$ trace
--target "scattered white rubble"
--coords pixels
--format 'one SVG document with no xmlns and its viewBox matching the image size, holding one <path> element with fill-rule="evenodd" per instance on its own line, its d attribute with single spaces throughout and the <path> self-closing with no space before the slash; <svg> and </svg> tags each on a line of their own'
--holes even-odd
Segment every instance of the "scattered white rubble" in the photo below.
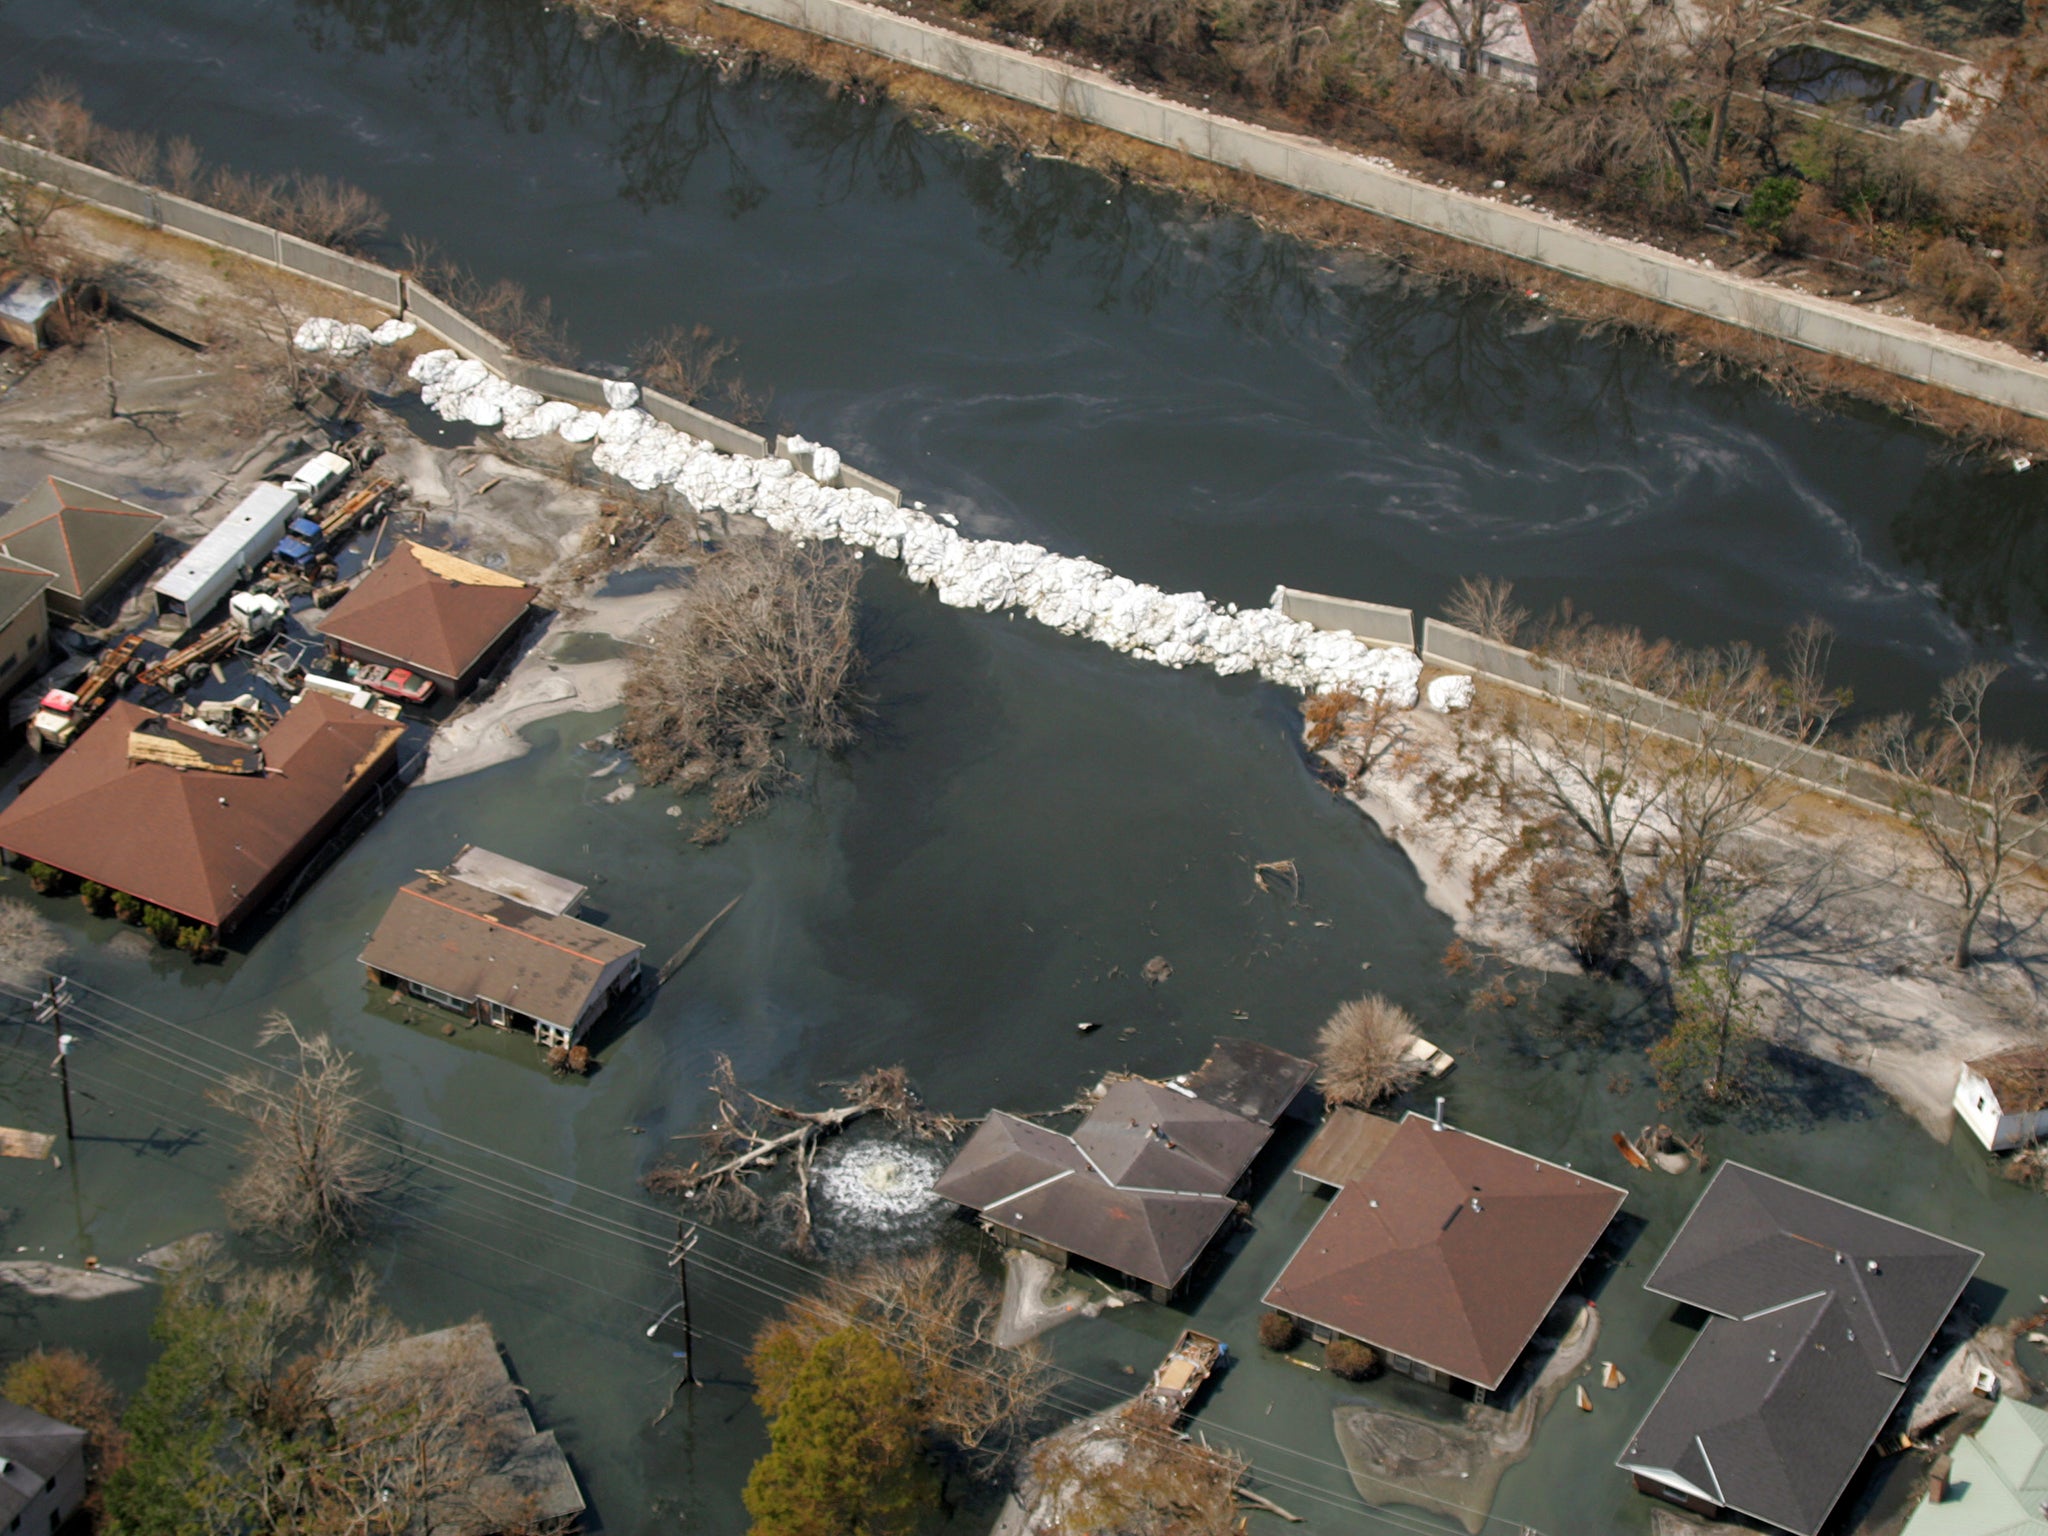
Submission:
<svg viewBox="0 0 2048 1536">
<path fill-rule="evenodd" d="M 1200 664 L 1225 675 L 1251 672 L 1303 692 L 1342 689 L 1363 695 L 1385 695 L 1401 709 L 1417 705 L 1421 662 L 1412 652 L 1372 646 L 1343 631 L 1321 631 L 1274 610 L 1213 604 L 1200 592 L 1172 593 L 1120 576 L 1091 560 L 1059 555 L 1033 543 L 974 539 L 957 533 L 952 517 L 894 504 L 868 491 L 831 485 L 843 466 L 835 449 L 794 437 L 786 446 L 810 474 L 781 458 L 738 458 L 659 421 L 640 408 L 638 387 L 622 382 L 606 383 L 607 412 L 580 410 L 499 378 L 481 363 L 445 349 L 424 353 L 410 367 L 423 401 L 445 419 L 498 428 L 515 437 L 557 436 L 571 443 L 595 442 L 595 465 L 643 491 L 671 485 L 697 510 L 755 515 L 794 541 L 832 540 L 900 562 L 911 581 L 930 586 L 949 607 L 1021 611 L 1053 628 L 1174 669 Z M 334 340 L 374 342 L 373 332 L 310 319 L 298 335 L 334 350 Z M 1448 678 L 1432 685 L 1432 708 L 1459 708 L 1469 701 L 1469 680 Z M 1467 699 L 1439 705 L 1436 689 L 1463 682 Z"/>
<path fill-rule="evenodd" d="M 311 353 L 328 352 L 343 358 L 354 357 L 369 349 L 373 344 L 390 344 L 377 341 L 377 334 L 363 326 L 326 318 L 313 318 L 304 322 L 294 334 L 293 343 L 298 350 Z"/>
<path fill-rule="evenodd" d="M 409 338 L 416 333 L 417 327 L 413 322 L 393 318 L 382 323 L 370 332 L 371 341 L 377 346 L 389 346 Z"/>
<path fill-rule="evenodd" d="M 1450 713 L 1471 708 L 1474 695 L 1474 686 L 1472 677 L 1461 675 L 1445 675 L 1432 680 L 1428 686 L 1426 697 L 1430 708 L 1439 713 Z"/>
</svg>

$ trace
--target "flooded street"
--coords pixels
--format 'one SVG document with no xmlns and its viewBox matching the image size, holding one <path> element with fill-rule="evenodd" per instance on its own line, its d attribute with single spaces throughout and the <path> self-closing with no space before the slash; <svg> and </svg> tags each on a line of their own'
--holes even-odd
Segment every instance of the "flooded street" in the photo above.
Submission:
<svg viewBox="0 0 2048 1536">
<path fill-rule="evenodd" d="M 222 1221 L 235 1140 L 205 1095 L 276 1009 L 344 1044 L 416 1167 L 395 1224 L 364 1250 L 406 1322 L 432 1328 L 483 1315 L 572 1459 L 602 1530 L 739 1532 L 743 1473 L 766 1442 L 738 1356 L 756 1325 L 808 1279 L 768 1231 L 707 1233 L 690 1270 L 707 1384 L 675 1400 L 674 1329 L 645 1333 L 675 1298 L 672 1213 L 639 1192 L 640 1175 L 702 1122 L 716 1057 L 767 1098 L 819 1106 L 865 1067 L 902 1062 L 932 1108 L 964 1116 L 1061 1106 L 1108 1071 L 1184 1072 L 1225 1032 L 1304 1052 L 1333 1005 L 1370 987 L 1403 1002 L 1459 1064 L 1442 1088 L 1454 1123 L 1629 1186 L 1629 1243 L 1599 1294 L 1601 1344 L 1628 1386 L 1549 1417 L 1501 1487 L 1491 1534 L 1646 1532 L 1651 1511 L 1611 1462 L 1693 1337 L 1640 1287 L 1703 1181 L 1627 1170 L 1610 1138 L 1660 1119 L 1634 997 L 1561 977 L 1516 1008 L 1481 1008 L 1440 960 L 1452 936 L 1401 853 L 1304 770 L 1294 698 L 1274 686 L 1149 666 L 1005 617 L 955 611 L 869 562 L 872 718 L 862 744 L 716 848 L 696 849 L 664 792 L 614 801 L 606 714 L 532 726 L 529 755 L 470 777 L 413 788 L 249 953 L 206 967 L 134 946 L 134 930 L 46 901 L 73 939 L 82 1141 L 64 1168 L 0 1161 L 0 1242 L 11 1256 L 118 1262 Z M 1744 385 L 1679 380 L 1648 350 L 1550 323 L 1538 305 L 1447 293 L 1079 172 L 922 134 L 887 110 L 795 80 L 760 80 L 599 33 L 526 0 L 237 4 L 224 0 L 0 0 L 0 95 L 49 70 L 73 77 L 105 122 L 195 137 L 217 161 L 344 174 L 472 267 L 552 296 L 581 354 L 619 365 L 651 329 L 700 321 L 738 340 L 749 380 L 776 388 L 771 414 L 985 535 L 1035 539 L 1139 579 L 1259 604 L 1277 582 L 1429 608 L 1465 572 L 1509 573 L 1533 605 L 1570 594 L 1602 616 L 1693 639 L 1767 638 L 1815 607 L 1836 624 L 1859 709 L 1907 705 L 1970 656 L 2010 659 L 1999 724 L 2048 739 L 2041 608 L 2048 568 L 2039 474 L 1985 473 L 1889 418 L 1803 414 Z M 736 896 L 740 903 L 653 1001 L 599 1029 L 591 1078 L 552 1080 L 531 1044 L 385 998 L 356 960 L 396 886 L 472 842 L 590 885 L 590 908 L 660 963 Z M 1074 1413 L 1130 1393 L 1190 1320 L 1238 1355 L 1196 1421 L 1257 1464 L 1261 1488 L 1318 1532 L 1453 1530 L 1437 1518 L 1361 1505 L 1339 1458 L 1331 1409 L 1361 1398 L 1443 1416 L 1451 1400 L 1398 1379 L 1352 1387 L 1260 1353 L 1257 1301 L 1324 1207 L 1285 1171 L 1305 1134 L 1290 1131 L 1266 1161 L 1250 1230 L 1185 1309 L 1135 1305 L 1049 1333 Z M 2048 1286 L 2048 1201 L 2006 1182 L 1971 1140 L 1939 1146 L 1840 1063 L 1817 1064 L 1756 1115 L 1706 1128 L 1712 1157 L 1746 1161 L 1986 1250 L 1970 1300 L 1987 1319 L 2033 1309 Z M 979 1241 L 921 1194 L 942 1155 L 860 1132 L 820 1160 L 820 1239 L 833 1261 L 924 1240 Z M 36 1300 L 0 1290 L 0 1355 L 38 1338 L 86 1348 L 132 1388 L 149 1358 L 150 1290 L 85 1304 Z M 48 1128 L 56 1118 L 47 1029 L 12 1014 L 0 1027 L 0 1120 Z M 1300 904 L 1258 890 L 1251 866 L 1285 858 L 1301 870 Z M 942 1528 L 980 1533 L 994 1511 L 966 1505 Z M 562 659 L 604 660 L 619 648 L 584 635 Z M 1174 969 L 1156 988 L 1138 978 L 1154 954 Z"/>
</svg>

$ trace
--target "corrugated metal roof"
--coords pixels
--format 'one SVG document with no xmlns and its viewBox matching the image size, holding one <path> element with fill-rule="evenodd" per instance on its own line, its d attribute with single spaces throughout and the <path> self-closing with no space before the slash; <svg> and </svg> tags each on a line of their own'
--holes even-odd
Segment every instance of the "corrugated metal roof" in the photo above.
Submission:
<svg viewBox="0 0 2048 1536">
<path fill-rule="evenodd" d="M 188 606 L 230 568 L 238 570 L 266 553 L 301 502 L 298 493 L 268 482 L 258 485 L 155 584 L 153 590 Z"/>
</svg>

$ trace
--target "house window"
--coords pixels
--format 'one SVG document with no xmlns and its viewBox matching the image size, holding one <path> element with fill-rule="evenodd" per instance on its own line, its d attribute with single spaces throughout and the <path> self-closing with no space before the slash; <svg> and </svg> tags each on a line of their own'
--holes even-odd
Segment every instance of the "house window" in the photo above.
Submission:
<svg viewBox="0 0 2048 1536">
<path fill-rule="evenodd" d="M 419 982 L 409 980 L 407 984 L 410 992 L 448 1008 L 459 1011 L 467 1011 L 467 1003 L 453 995 Z"/>
</svg>

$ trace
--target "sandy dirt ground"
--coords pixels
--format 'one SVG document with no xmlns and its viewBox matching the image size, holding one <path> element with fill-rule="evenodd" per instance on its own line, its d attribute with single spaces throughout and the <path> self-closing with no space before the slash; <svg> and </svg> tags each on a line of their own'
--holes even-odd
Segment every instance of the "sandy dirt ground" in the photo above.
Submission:
<svg viewBox="0 0 2048 1536">
<path fill-rule="evenodd" d="M 2048 888 L 2037 869 L 2022 880 L 1979 928 L 1980 964 L 1959 973 L 1946 964 L 1954 913 L 1930 856 L 1907 827 L 1878 812 L 1802 794 L 1752 833 L 1752 843 L 1783 870 L 1770 889 L 1746 898 L 1742 914 L 1757 934 L 1750 983 L 1769 1000 L 1769 1035 L 1776 1043 L 1868 1077 L 1941 1140 L 1953 1127 L 1951 1103 L 1961 1062 L 2048 1033 L 2042 1006 L 2048 989 Z M 1516 963 L 1559 972 L 1573 969 L 1561 949 L 1540 939 L 1514 910 L 1494 901 L 1475 908 L 1471 877 L 1484 848 L 1472 823 L 1433 819 L 1426 809 L 1424 775 L 1453 752 L 1458 719 L 1419 708 L 1400 719 L 1401 740 L 1348 798 L 1409 854 L 1433 904 L 1453 917 L 1463 938 Z"/>
</svg>

